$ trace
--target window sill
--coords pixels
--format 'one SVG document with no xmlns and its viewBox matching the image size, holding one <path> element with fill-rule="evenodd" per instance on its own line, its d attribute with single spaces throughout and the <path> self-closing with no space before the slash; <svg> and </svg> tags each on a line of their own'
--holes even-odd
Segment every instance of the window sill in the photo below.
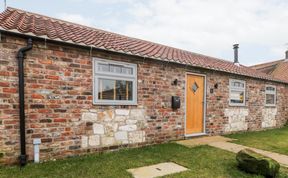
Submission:
<svg viewBox="0 0 288 178">
<path fill-rule="evenodd" d="M 233 105 L 229 104 L 229 107 L 248 107 L 245 105 L 235 105 L 231 104 Z"/>
<path fill-rule="evenodd" d="M 137 101 L 135 104 L 134 102 L 128 103 L 120 103 L 116 102 L 118 103 L 113 102 L 109 102 L 105 103 L 106 102 L 102 103 L 104 102 L 93 102 L 93 105 L 102 106 L 137 106 L 138 105 Z"/>
<path fill-rule="evenodd" d="M 270 108 L 275 108 L 277 106 L 275 105 L 265 105 L 265 107 Z"/>
</svg>

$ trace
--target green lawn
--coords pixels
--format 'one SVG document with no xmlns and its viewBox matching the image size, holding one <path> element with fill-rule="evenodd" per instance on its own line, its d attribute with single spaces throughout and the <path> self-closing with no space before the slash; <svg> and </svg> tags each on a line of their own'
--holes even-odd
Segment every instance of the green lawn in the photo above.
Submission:
<svg viewBox="0 0 288 178">
<path fill-rule="evenodd" d="M 193 148 L 189 148 L 173 143 L 158 145 L 134 149 L 124 150 L 102 154 L 97 154 L 72 158 L 64 160 L 58 160 L 53 162 L 49 162 L 41 164 L 30 164 L 20 171 L 18 167 L 0 167 L 0 178 L 44 178 L 48 177 L 73 178 L 96 178 L 105 177 L 114 178 L 131 177 L 131 175 L 125 171 L 126 169 L 170 161 L 175 162 L 186 167 L 191 170 L 173 175 L 167 177 L 181 177 L 185 178 L 189 177 L 238 177 L 262 177 L 260 176 L 255 176 L 241 172 L 237 168 L 235 158 L 235 154 L 218 149 L 207 146 L 201 146 Z M 285 177 L 288 173 L 286 169 L 282 169 L 280 177 Z"/>
<path fill-rule="evenodd" d="M 226 135 L 226 137 L 237 139 L 238 140 L 232 142 L 240 144 L 244 145 L 269 151 L 277 152 L 279 153 L 288 155 L 288 127 L 282 127 L 284 128 L 268 130 L 265 131 L 251 132 L 240 133 L 236 134 Z"/>
</svg>

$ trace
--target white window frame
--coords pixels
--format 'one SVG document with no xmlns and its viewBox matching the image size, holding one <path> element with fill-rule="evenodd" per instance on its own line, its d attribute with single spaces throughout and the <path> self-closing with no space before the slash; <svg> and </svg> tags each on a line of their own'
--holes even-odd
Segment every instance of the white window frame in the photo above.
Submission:
<svg viewBox="0 0 288 178">
<path fill-rule="evenodd" d="M 93 73 L 93 104 L 98 105 L 137 105 L 137 64 L 128 63 L 126 62 L 122 62 L 111 60 L 103 59 L 94 57 L 93 59 L 92 57 Z M 132 99 L 131 101 L 125 100 L 99 100 L 98 98 L 99 86 L 98 88 L 99 83 L 99 79 L 110 79 L 119 80 L 132 81 Z M 121 65 L 123 66 L 132 68 L 133 72 L 133 75 L 125 74 L 120 74 L 109 72 L 98 71 L 98 66 L 100 63 L 103 64 L 108 64 Z"/>
<path fill-rule="evenodd" d="M 242 80 L 233 79 L 229 79 L 229 105 L 232 106 L 245 106 L 246 104 L 246 81 Z M 243 103 L 232 103 L 231 100 L 231 94 L 232 90 L 237 91 L 243 91 L 244 94 Z M 244 88 L 241 88 L 232 86 L 233 81 L 234 82 L 239 82 L 244 84 Z"/>
<path fill-rule="evenodd" d="M 277 90 L 276 86 L 272 85 L 265 85 L 265 106 L 276 106 L 277 98 L 276 100 L 277 96 Z M 266 98 L 267 94 L 271 94 L 275 96 L 274 99 L 274 104 L 267 104 L 267 102 Z M 275 89 L 276 90 L 272 91 L 267 90 L 267 87 L 271 87 Z"/>
</svg>

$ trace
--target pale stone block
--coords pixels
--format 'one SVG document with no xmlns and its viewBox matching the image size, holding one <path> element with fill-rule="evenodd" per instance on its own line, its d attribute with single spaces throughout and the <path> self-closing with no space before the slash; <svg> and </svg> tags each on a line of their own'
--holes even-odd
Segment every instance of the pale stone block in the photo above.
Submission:
<svg viewBox="0 0 288 178">
<path fill-rule="evenodd" d="M 182 125 L 179 125 L 179 124 L 174 127 L 177 129 L 181 129 L 182 127 Z"/>
<path fill-rule="evenodd" d="M 114 132 L 116 132 L 118 129 L 118 124 L 117 123 L 113 123 L 112 127 Z"/>
<path fill-rule="evenodd" d="M 117 144 L 115 138 L 113 137 L 101 137 L 101 140 L 102 146 L 107 146 L 116 145 Z"/>
<path fill-rule="evenodd" d="M 107 113 L 107 115 L 112 119 L 114 119 L 115 115 L 114 110 L 109 110 L 105 112 Z"/>
<path fill-rule="evenodd" d="M 104 111 L 102 112 L 98 112 L 98 119 L 102 121 L 104 120 L 106 122 L 112 121 L 113 117 L 114 119 L 114 114 L 113 113 L 115 112 L 109 111 Z"/>
<path fill-rule="evenodd" d="M 98 135 L 93 135 L 89 136 L 89 145 L 92 146 L 99 146 L 100 144 L 100 136 Z"/>
<path fill-rule="evenodd" d="M 230 130 L 233 131 L 240 131 L 247 130 L 247 128 L 248 124 L 244 122 L 238 122 L 234 123 L 231 123 L 230 126 Z"/>
<path fill-rule="evenodd" d="M 133 119 L 140 120 L 144 120 L 145 118 L 144 109 L 132 109 L 130 113 L 130 118 Z"/>
<path fill-rule="evenodd" d="M 105 133 L 104 128 L 104 126 L 103 125 L 94 123 L 93 126 L 93 130 L 94 134 L 104 134 Z"/>
<path fill-rule="evenodd" d="M 115 111 L 116 115 L 119 115 L 128 116 L 130 111 L 127 109 L 116 109 Z"/>
<path fill-rule="evenodd" d="M 115 121 L 120 122 L 122 122 L 126 120 L 126 117 L 124 116 L 116 116 L 115 119 Z"/>
<path fill-rule="evenodd" d="M 88 137 L 83 135 L 81 138 L 81 147 L 83 148 L 87 148 L 88 146 Z"/>
<path fill-rule="evenodd" d="M 137 126 L 135 125 L 124 125 L 126 126 L 121 126 L 120 125 L 119 130 L 124 131 L 133 131 L 137 130 Z"/>
<path fill-rule="evenodd" d="M 105 135 L 108 136 L 113 136 L 114 134 L 118 129 L 118 124 L 116 123 L 106 123 L 104 127 L 105 127 Z"/>
<path fill-rule="evenodd" d="M 126 119 L 126 124 L 135 124 L 139 121 L 135 120 L 128 119 L 127 121 Z"/>
<path fill-rule="evenodd" d="M 145 131 L 136 131 L 134 132 L 130 132 L 129 135 L 129 143 L 140 143 L 145 141 Z"/>
<path fill-rule="evenodd" d="M 89 109 L 89 112 L 96 113 L 97 113 L 97 110 L 95 109 Z"/>
<path fill-rule="evenodd" d="M 116 132 L 115 135 L 115 139 L 118 140 L 128 140 L 128 136 L 127 131 L 118 131 L 120 132 Z"/>
<path fill-rule="evenodd" d="M 85 112 L 86 113 L 82 113 L 82 121 L 86 121 L 93 122 L 97 121 L 97 113 Z"/>
<path fill-rule="evenodd" d="M 126 140 L 122 140 L 122 144 L 129 144 L 129 140 L 128 139 Z"/>
</svg>

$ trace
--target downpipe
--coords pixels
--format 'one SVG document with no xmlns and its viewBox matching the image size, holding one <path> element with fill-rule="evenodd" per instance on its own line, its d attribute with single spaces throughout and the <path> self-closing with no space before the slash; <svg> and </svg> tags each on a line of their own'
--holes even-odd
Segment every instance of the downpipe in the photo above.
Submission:
<svg viewBox="0 0 288 178">
<path fill-rule="evenodd" d="M 20 128 L 20 148 L 21 152 L 19 157 L 19 161 L 20 167 L 22 167 L 26 165 L 27 161 L 26 149 L 25 122 L 25 103 L 24 84 L 24 63 L 25 53 L 30 50 L 31 50 L 33 45 L 32 43 L 32 39 L 30 38 L 29 37 L 27 44 L 27 46 L 22 48 L 18 50 L 17 56 L 18 64 L 18 70 L 19 86 L 18 84 L 19 90 L 19 108 Z"/>
</svg>

